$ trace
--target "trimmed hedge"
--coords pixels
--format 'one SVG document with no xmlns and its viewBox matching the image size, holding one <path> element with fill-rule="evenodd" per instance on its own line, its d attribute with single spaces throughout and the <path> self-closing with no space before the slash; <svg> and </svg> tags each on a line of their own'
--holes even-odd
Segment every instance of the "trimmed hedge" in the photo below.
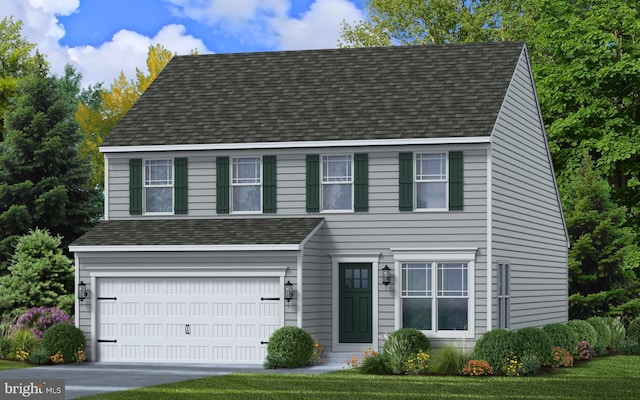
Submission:
<svg viewBox="0 0 640 400">
<path fill-rule="evenodd" d="M 486 361 L 493 369 L 494 373 L 506 373 L 506 361 L 509 357 L 522 354 L 523 347 L 521 342 L 521 338 L 513 332 L 503 329 L 494 329 L 483 334 L 477 341 L 473 351 L 472 358 L 473 359 Z"/>
<path fill-rule="evenodd" d="M 586 320 L 586 322 L 590 323 L 595 329 L 597 333 L 597 338 L 596 342 L 592 344 L 594 349 L 598 355 L 603 355 L 606 351 L 607 347 L 611 340 L 611 333 L 608 326 L 601 317 L 591 317 Z"/>
<path fill-rule="evenodd" d="M 545 332 L 549 334 L 553 347 L 557 346 L 572 353 L 574 352 L 577 346 L 578 342 L 578 338 L 573 329 L 564 324 L 560 323 L 552 323 L 547 325 L 542 328 Z"/>
<path fill-rule="evenodd" d="M 273 369 L 278 368 L 291 368 L 309 365 L 313 356 L 314 342 L 310 334 L 301 328 L 292 326 L 286 326 L 275 330 L 269 339 L 267 350 L 267 355 L 264 362 L 265 368 Z"/>
<path fill-rule="evenodd" d="M 48 356 L 54 356 L 57 352 L 61 354 L 65 363 L 77 361 L 76 356 L 79 350 L 84 351 L 86 341 L 83 333 L 80 329 L 69 323 L 58 323 L 45 331 L 42 337 L 42 347 L 44 351 Z"/>
<path fill-rule="evenodd" d="M 629 339 L 640 343 L 640 317 L 639 317 L 630 322 L 630 323 L 626 331 L 626 337 Z"/>
<path fill-rule="evenodd" d="M 586 321 L 582 320 L 571 320 L 566 323 L 576 334 L 578 341 L 586 341 L 592 346 L 596 343 L 597 339 L 597 333 L 595 329 L 591 324 Z"/>
<path fill-rule="evenodd" d="M 551 338 L 548 333 L 542 329 L 535 327 L 525 327 L 515 332 L 515 335 L 519 338 L 518 342 L 522 345 L 522 353 L 518 356 L 523 356 L 531 354 L 535 355 L 540 364 L 545 365 L 550 365 L 553 346 Z"/>
</svg>

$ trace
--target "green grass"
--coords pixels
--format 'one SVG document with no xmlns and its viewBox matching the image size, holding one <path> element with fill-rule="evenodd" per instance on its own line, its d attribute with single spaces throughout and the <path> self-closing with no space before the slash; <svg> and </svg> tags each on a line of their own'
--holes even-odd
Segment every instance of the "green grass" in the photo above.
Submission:
<svg viewBox="0 0 640 400">
<path fill-rule="evenodd" d="M 86 397 L 93 400 L 104 399 L 209 399 L 276 400 L 299 399 L 350 399 L 374 400 L 383 399 L 494 399 L 547 400 L 578 399 L 582 400 L 623 399 L 636 400 L 640 391 L 640 356 L 616 356 L 597 358 L 588 362 L 579 363 L 574 367 L 555 371 L 532 377 L 459 377 L 425 376 L 416 377 L 402 376 L 377 376 L 365 375 L 352 371 L 341 371 L 320 375 L 256 374 L 233 374 L 108 394 Z"/>
<path fill-rule="evenodd" d="M 26 368 L 33 367 L 36 365 L 29 364 L 24 362 L 16 361 L 0 360 L 0 371 L 3 370 L 8 370 Z"/>
</svg>

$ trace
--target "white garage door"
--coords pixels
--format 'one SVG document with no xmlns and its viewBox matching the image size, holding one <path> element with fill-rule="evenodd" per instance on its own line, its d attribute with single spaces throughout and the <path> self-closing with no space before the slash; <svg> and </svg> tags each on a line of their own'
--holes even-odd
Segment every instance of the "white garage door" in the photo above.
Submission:
<svg viewBox="0 0 640 400">
<path fill-rule="evenodd" d="M 117 361 L 142 362 L 146 361 L 211 363 L 215 362 L 262 363 L 266 353 L 266 342 L 273 331 L 282 325 L 282 314 L 283 306 L 280 300 L 280 286 L 278 278 L 261 278 L 98 278 L 97 283 L 97 334 L 98 360 L 103 361 Z"/>
</svg>

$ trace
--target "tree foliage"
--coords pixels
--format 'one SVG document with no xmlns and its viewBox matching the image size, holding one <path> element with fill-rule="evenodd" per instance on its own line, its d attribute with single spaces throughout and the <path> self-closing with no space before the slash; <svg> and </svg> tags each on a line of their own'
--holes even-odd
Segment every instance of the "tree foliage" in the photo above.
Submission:
<svg viewBox="0 0 640 400">
<path fill-rule="evenodd" d="M 569 251 L 569 271 L 570 317 L 574 319 L 584 319 L 596 315 L 605 315 L 611 308 L 631 300 L 637 291 L 636 271 L 640 260 L 640 250 L 637 245 L 637 238 L 633 230 L 625 225 L 626 217 L 624 208 L 617 206 L 610 196 L 611 190 L 607 182 L 594 169 L 590 156 L 585 156 L 583 162 L 576 175 L 568 184 L 564 193 L 563 202 L 567 227 L 572 245 Z"/>
<path fill-rule="evenodd" d="M 95 95 L 86 97 L 78 106 L 75 118 L 79 125 L 83 138 L 79 148 L 81 154 L 90 160 L 92 173 L 91 184 L 98 187 L 104 187 L 104 161 L 103 156 L 98 150 L 104 140 L 164 68 L 174 55 L 159 44 L 155 46 L 150 46 L 147 58 L 147 73 L 136 68 L 136 80 L 129 80 L 123 72 L 114 80 L 108 90 L 99 86 L 93 88 Z"/>
<path fill-rule="evenodd" d="M 101 212 L 97 205 L 98 192 L 88 186 L 89 171 L 86 163 L 79 156 L 77 147 L 80 139 L 76 122 L 73 118 L 80 89 L 80 76 L 68 66 L 63 77 L 50 76 L 46 62 L 40 57 L 38 66 L 32 74 L 20 80 L 18 84 L 18 97 L 12 102 L 5 115 L 6 130 L 4 140 L 0 145 L 0 265 L 4 264 L 11 254 L 18 237 L 35 228 L 47 229 L 54 235 L 60 235 L 65 248 L 95 223 Z"/>
<path fill-rule="evenodd" d="M 74 271 L 73 262 L 62 253 L 60 236 L 51 236 L 47 231 L 36 229 L 19 239 L 8 269 L 10 274 L 0 277 L 0 312 L 23 312 L 28 308 L 37 305 L 44 307 L 57 307 L 70 314 L 74 300 L 73 295 Z"/>
<path fill-rule="evenodd" d="M 35 65 L 35 60 L 32 52 L 35 46 L 29 42 L 21 35 L 22 21 L 15 21 L 10 17 L 5 17 L 0 22 L 0 143 L 3 139 L 4 125 L 4 113 L 9 103 L 10 99 L 16 96 L 17 92 L 17 82 L 22 77 Z"/>
</svg>

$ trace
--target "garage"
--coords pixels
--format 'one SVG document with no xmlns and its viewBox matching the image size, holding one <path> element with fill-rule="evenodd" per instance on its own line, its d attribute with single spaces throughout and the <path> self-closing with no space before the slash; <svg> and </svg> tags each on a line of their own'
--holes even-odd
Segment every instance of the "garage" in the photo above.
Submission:
<svg viewBox="0 0 640 400">
<path fill-rule="evenodd" d="M 185 278 L 121 278 L 101 277 L 96 280 L 96 337 L 97 357 L 99 361 L 135 362 L 262 363 L 266 354 L 266 344 L 272 332 L 284 324 L 283 304 L 280 298 L 281 285 L 280 278 L 274 277 L 246 278 L 223 277 Z"/>
</svg>

